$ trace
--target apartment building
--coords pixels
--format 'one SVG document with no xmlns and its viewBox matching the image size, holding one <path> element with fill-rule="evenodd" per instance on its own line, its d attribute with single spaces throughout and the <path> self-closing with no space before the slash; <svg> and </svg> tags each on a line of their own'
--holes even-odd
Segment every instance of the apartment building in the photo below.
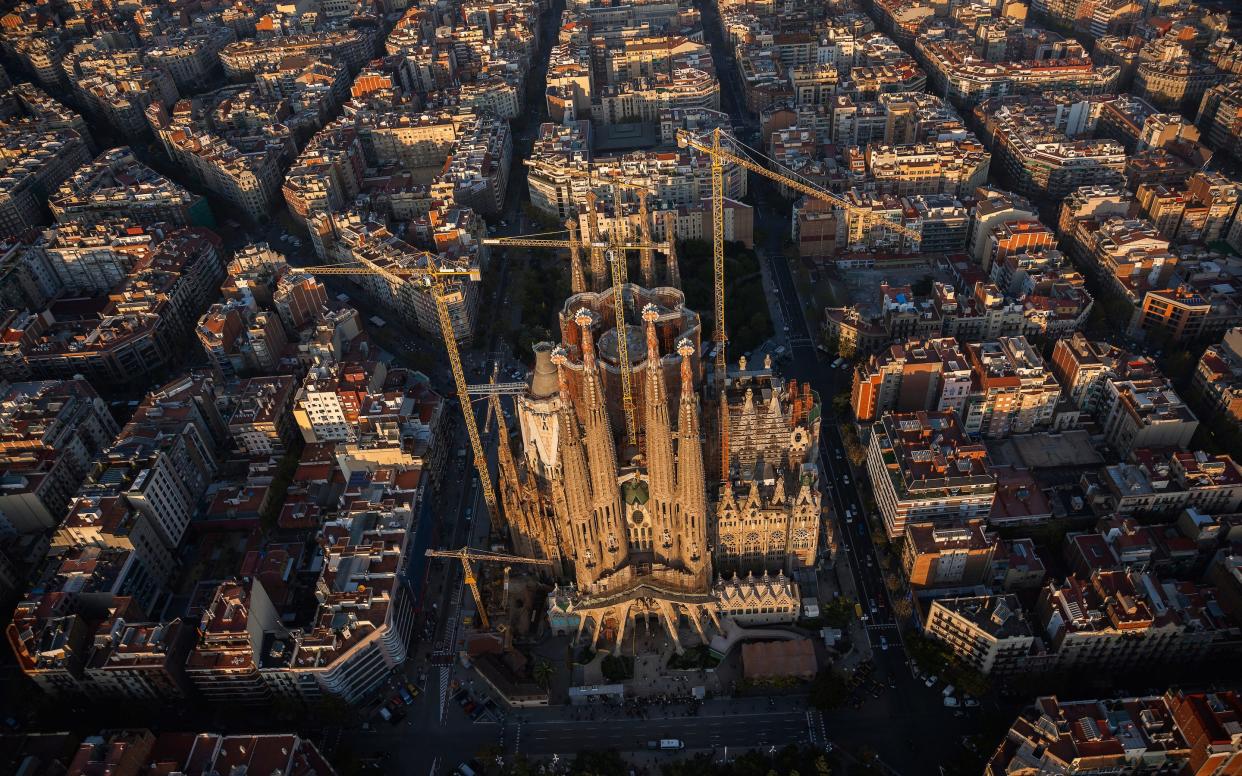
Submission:
<svg viewBox="0 0 1242 776">
<path fill-rule="evenodd" d="M 924 339 L 895 344 L 871 356 L 854 370 L 851 399 L 855 418 L 860 422 L 874 421 L 887 412 L 902 413 L 931 410 L 955 410 L 961 415 L 965 408 L 971 382 L 971 367 L 954 338 Z"/>
<path fill-rule="evenodd" d="M 179 91 L 187 93 L 209 87 L 221 49 L 237 40 L 236 32 L 231 27 L 205 25 L 176 31 L 163 36 L 159 44 L 145 48 L 145 59 L 152 65 L 169 73 Z"/>
<path fill-rule="evenodd" d="M 438 191 L 443 191 L 457 204 L 485 214 L 498 214 L 503 210 L 508 181 L 512 150 L 512 140 L 507 122 L 484 114 L 459 129 L 452 149 L 437 180 L 432 186 L 432 196 L 436 198 Z"/>
<path fill-rule="evenodd" d="M 200 500 L 214 477 L 219 465 L 216 455 L 223 424 L 214 406 L 215 386 L 209 379 L 187 377 L 169 384 L 150 394 L 104 455 L 107 467 L 118 480 L 132 476 L 123 492 L 126 501 L 153 522 L 161 539 L 170 550 L 177 548 L 186 532 Z"/>
<path fill-rule="evenodd" d="M 1116 65 L 1095 65 L 1076 43 L 1066 46 L 1061 56 L 1032 60 L 1014 59 L 1002 62 L 986 62 L 975 57 L 973 41 L 955 40 L 920 35 L 915 42 L 915 47 L 927 69 L 928 81 L 934 91 L 945 95 L 959 105 L 972 106 L 988 98 L 1010 95 L 1039 93 L 1048 90 L 1078 91 L 1089 95 L 1114 91 L 1121 71 Z"/>
<path fill-rule="evenodd" d="M 1181 603 L 1170 599 L 1180 592 L 1175 584 L 1165 588 L 1151 572 L 1096 570 L 1087 578 L 1072 576 L 1061 582 L 1051 582 L 1041 590 L 1036 617 L 1049 638 L 1049 649 L 1057 654 L 1056 665 L 1063 670 L 1090 668 L 1122 671 L 1174 662 L 1189 663 L 1207 656 L 1216 634 L 1208 621 L 1203 599 L 1188 597 Z"/>
<path fill-rule="evenodd" d="M 278 64 L 286 57 L 297 54 L 307 54 L 317 59 L 326 52 L 337 58 L 353 73 L 357 73 L 376 53 L 375 31 L 368 28 L 346 28 L 312 33 L 303 33 L 267 39 L 258 38 L 239 40 L 224 47 L 219 53 L 219 59 L 228 78 L 237 82 L 253 78 L 262 65 Z"/>
<path fill-rule="evenodd" d="M 319 587 L 324 592 L 311 622 L 304 629 L 289 629 L 261 580 L 246 584 L 233 579 L 221 584 L 199 625 L 199 639 L 186 664 L 186 676 L 207 700 L 217 703 L 260 705 L 279 697 L 312 701 L 329 695 L 354 704 L 385 682 L 393 669 L 403 664 L 414 621 L 413 603 L 401 576 L 413 522 L 410 503 L 389 503 L 376 509 L 364 503 L 358 509 L 340 513 L 323 524 L 320 541 L 323 558 Z"/>
<path fill-rule="evenodd" d="M 692 68 L 679 68 L 668 74 L 660 73 L 650 76 L 608 85 L 600 89 L 598 120 L 606 126 L 636 121 L 657 123 L 661 111 L 672 109 L 720 109 L 720 84 L 711 73 Z"/>
<path fill-rule="evenodd" d="M 1162 376 L 1153 376 L 1128 379 L 1110 378 L 1104 380 L 1099 415 L 1103 425 L 1105 441 L 1121 456 L 1126 456 L 1138 448 L 1173 447 L 1183 449 L 1187 447 L 1199 424 L 1198 419 L 1173 388 L 1172 383 Z"/>
<path fill-rule="evenodd" d="M 1168 241 L 1160 237 L 1153 224 L 1145 219 L 1129 219 L 1112 216 L 1100 221 L 1094 221 L 1094 227 L 1083 236 L 1082 252 L 1085 256 L 1085 265 L 1116 292 L 1138 306 L 1146 292 L 1168 288 L 1179 260 L 1178 255 L 1172 252 Z"/>
<path fill-rule="evenodd" d="M 146 117 L 156 137 L 170 158 L 211 191 L 229 202 L 253 222 L 261 222 L 267 219 L 281 187 L 283 167 L 282 159 L 288 152 L 289 139 L 260 134 L 236 137 L 236 145 L 193 118 L 197 109 L 183 100 L 170 112 L 162 102 L 153 102 L 146 111 Z"/>
<path fill-rule="evenodd" d="M 919 248 L 922 253 L 946 255 L 960 253 L 965 247 L 969 231 L 969 214 L 961 202 L 953 196 L 941 194 L 911 196 L 903 200 L 907 212 L 913 212 L 920 233 Z"/>
<path fill-rule="evenodd" d="M 146 110 L 155 103 L 173 104 L 179 96 L 175 81 L 167 71 L 148 62 L 140 50 L 130 49 L 115 50 L 99 38 L 79 45 L 62 61 L 67 83 L 87 112 L 99 120 L 107 122 L 123 137 L 149 138 L 152 130 L 146 119 Z"/>
<path fill-rule="evenodd" d="M 891 539 L 901 537 L 910 523 L 947 523 L 974 518 L 984 518 L 990 512 L 997 487 L 984 446 L 967 442 L 955 412 L 886 413 L 872 426 L 867 459 L 867 465 L 886 532 Z"/>
<path fill-rule="evenodd" d="M 902 550 L 902 567 L 909 585 L 914 589 L 954 587 L 966 587 L 991 584 L 993 573 L 993 562 L 1000 547 L 999 537 L 986 532 L 984 521 L 972 518 L 956 526 L 941 527 L 925 524 L 907 523 Z"/>
<path fill-rule="evenodd" d="M 68 378 L 80 374 L 101 384 L 126 384 L 159 370 L 173 359 L 208 299 L 216 293 L 224 273 L 218 253 L 220 238 L 204 229 L 184 229 L 169 233 L 145 258 L 143 265 L 111 289 L 79 290 L 83 293 L 111 292 L 105 297 L 60 298 L 41 314 L 23 313 L 8 322 L 9 338 L 0 353 L 0 371 L 11 379 Z"/>
<path fill-rule="evenodd" d="M 88 646 L 83 665 L 81 684 L 88 697 L 98 702 L 128 701 L 142 703 L 155 703 L 186 698 L 189 687 L 183 673 L 184 663 L 195 636 L 193 625 L 178 618 L 165 622 L 153 622 L 136 619 L 121 606 L 112 608 L 109 616 L 99 624 Z"/>
<path fill-rule="evenodd" d="M 341 210 L 348 206 L 362 190 L 366 163 L 363 146 L 356 128 L 339 120 L 316 133 L 289 170 L 282 185 L 282 192 L 287 206 L 292 216 L 306 225 L 314 212 Z"/>
<path fill-rule="evenodd" d="M 350 210 L 343 213 L 317 212 L 311 220 L 312 240 L 318 253 L 330 262 L 348 264 L 360 263 L 398 271 L 426 267 L 426 252 L 393 235 L 385 225 L 356 210 Z M 441 332 L 436 302 L 427 286 L 416 279 L 376 274 L 356 277 L 356 281 L 374 304 L 417 322 L 420 330 L 438 338 Z M 482 226 L 470 211 L 454 209 L 447 212 L 436 212 L 435 222 L 447 225 L 442 246 L 440 238 L 435 238 L 439 269 L 479 273 L 484 256 L 479 242 L 473 238 Z M 447 279 L 444 290 L 454 334 L 459 341 L 469 341 L 475 332 L 480 294 L 479 281 L 473 277 Z M 475 221 L 473 228 L 460 229 L 453 226 L 452 220 L 467 219 Z M 434 228 L 429 218 L 428 227 Z"/>
<path fill-rule="evenodd" d="M 930 602 L 923 628 L 925 635 L 945 645 L 960 663 L 988 676 L 1011 677 L 1030 670 L 1031 656 L 1041 654 L 1043 645 L 1036 627 L 1028 620 L 1016 595 L 1005 594 L 957 598 L 936 598 Z"/>
<path fill-rule="evenodd" d="M 126 467 L 104 469 L 102 473 L 119 478 L 115 482 L 101 483 L 98 476 L 92 476 L 76 493 L 50 545 L 52 553 L 76 553 L 92 547 L 125 558 L 117 593 L 130 597 L 137 608 L 149 617 L 157 615 L 177 567 L 177 561 L 150 515 L 140 511 L 126 499 L 124 493 L 136 472 Z"/>
<path fill-rule="evenodd" d="M 1119 514 L 1162 515 L 1175 516 L 1183 510 L 1194 508 L 1204 515 L 1229 514 L 1242 507 L 1242 468 L 1227 455 L 1215 455 L 1200 451 L 1173 451 L 1142 448 L 1132 452 L 1127 461 L 1105 467 L 1102 480 L 1109 496 L 1108 505 Z"/>
<path fill-rule="evenodd" d="M 379 361 L 355 362 L 338 361 L 318 365 L 310 371 L 295 395 L 293 402 L 293 418 L 305 441 L 311 443 L 327 441 L 351 442 L 357 440 L 359 411 L 365 397 L 370 394 L 379 393 L 387 376 L 387 367 Z"/>
<path fill-rule="evenodd" d="M 74 222 L 89 226 L 108 221 L 127 220 L 144 225 L 162 223 L 178 226 L 214 226 L 214 220 L 205 198 L 188 191 L 138 161 L 128 146 L 108 149 L 69 177 L 49 199 L 48 203 L 57 221 L 61 223 Z"/>
<path fill-rule="evenodd" d="M 1155 106 L 1139 97 L 1127 94 L 1122 94 L 1103 102 L 1096 128 L 1097 134 L 1120 141 L 1128 153 L 1170 147 L 1182 142 L 1189 144 L 1197 144 L 1200 137 L 1200 131 L 1182 115 L 1175 113 L 1163 113 Z"/>
<path fill-rule="evenodd" d="M 1060 385 L 1045 365 L 1042 357 L 1023 336 L 1002 337 L 997 340 L 967 344 L 965 353 L 972 370 L 972 387 L 961 422 L 964 431 L 992 438 L 998 438 L 1048 427 L 1052 424 L 1056 407 L 1061 395 Z"/>
<path fill-rule="evenodd" d="M 1198 170 L 1191 175 L 1184 186 L 1175 187 L 1159 183 L 1144 183 L 1139 186 L 1136 193 L 1136 201 L 1146 215 L 1155 225 L 1162 237 L 1178 243 L 1211 243 L 1224 238 L 1238 208 L 1241 193 L 1237 183 L 1220 173 Z"/>
<path fill-rule="evenodd" d="M 1218 152 L 1236 159 L 1242 159 L 1242 133 L 1237 126 L 1237 116 L 1242 107 L 1242 84 L 1235 80 L 1231 80 L 1211 86 L 1204 93 L 1195 120 L 1207 145 Z"/>
<path fill-rule="evenodd" d="M 124 551 L 91 547 L 68 551 L 47 565 L 36 589 L 19 602 L 6 628 L 7 640 L 21 672 L 41 690 L 51 696 L 79 695 L 86 692 L 83 675 L 92 637 L 92 621 L 106 616 L 109 607 L 124 603 L 120 591 L 125 580 L 131 554 Z"/>
<path fill-rule="evenodd" d="M 237 387 L 235 407 L 227 422 L 230 435 L 243 454 L 250 456 L 269 456 L 282 454 L 292 442 L 297 429 L 292 420 L 291 409 L 297 385 L 293 376 L 253 377 L 245 380 Z"/>
<path fill-rule="evenodd" d="M 532 163 L 526 171 L 531 204 L 540 211 L 561 220 L 569 219 L 577 213 L 577 203 L 584 201 L 586 193 L 584 178 L 576 173 L 584 173 L 591 158 L 591 125 L 589 121 L 582 120 L 561 124 L 545 123 L 540 125 L 530 156 Z"/>
<path fill-rule="evenodd" d="M 1242 423 L 1242 328 L 1231 328 L 1224 336 L 1219 344 L 1208 345 L 1196 366 L 1192 388 L 1208 405 L 1211 410 L 1220 413 L 1238 423 Z"/>
<path fill-rule="evenodd" d="M 1028 254 L 1055 248 L 1056 236 L 1053 231 L 1037 219 L 1006 219 L 993 226 L 982 238 L 982 268 L 985 272 L 992 273 L 995 267 L 1016 254 Z"/>
<path fill-rule="evenodd" d="M 246 706 L 270 703 L 273 693 L 260 668 L 261 650 L 266 630 L 280 626 L 279 617 L 261 582 L 253 582 L 248 586 L 236 580 L 229 580 L 218 586 L 209 605 L 204 608 L 198 626 L 198 638 L 186 660 L 185 673 L 188 680 L 199 694 L 209 702 L 233 704 Z"/>
<path fill-rule="evenodd" d="M 1059 212 L 1057 231 L 1066 244 L 1067 252 L 1084 267 L 1090 267 L 1089 257 L 1092 249 L 1093 241 L 1091 236 L 1098 228 L 1101 223 L 1112 217 L 1124 218 L 1129 214 L 1134 197 L 1121 185 L 1081 186 L 1064 199 Z"/>
<path fill-rule="evenodd" d="M 971 211 L 971 222 L 967 250 L 974 262 L 986 271 L 990 271 L 990 248 L 988 239 L 994 229 L 1009 221 L 1038 221 L 1038 212 L 1026 199 L 1014 194 L 990 187 L 983 187 L 977 193 L 977 199 Z"/>
<path fill-rule="evenodd" d="M 983 129 L 984 139 L 996 152 L 998 165 L 1009 175 L 1019 193 L 1056 200 L 1064 198 L 1078 187 L 1120 183 L 1127 158 L 1124 147 L 1115 140 L 1086 138 L 1082 123 L 1086 118 L 1064 120 L 1060 117 L 1065 106 L 1040 97 L 1018 97 L 988 100 L 975 107 L 975 115 Z M 1090 111 L 1089 101 L 1084 99 L 1069 108 L 1084 115 Z"/>
<path fill-rule="evenodd" d="M 0 112 L 3 116 L 1 123 L 5 128 L 15 131 L 46 131 L 69 130 L 76 132 L 89 151 L 95 149 L 88 125 L 81 115 L 68 108 L 31 83 L 21 83 L 8 88 L 0 94 Z"/>
<path fill-rule="evenodd" d="M 1154 363 L 1142 356 L 1132 356 L 1119 347 L 1106 342 L 1089 340 L 1082 332 L 1075 332 L 1054 344 L 1050 368 L 1063 388 L 1067 397 L 1083 411 L 1097 415 L 1106 398 L 1104 386 L 1108 379 L 1129 371 L 1152 377 L 1157 372 Z"/>
<path fill-rule="evenodd" d="M 70 500 L 89 473 L 93 458 L 117 436 L 118 428 L 102 399 L 86 379 L 76 378 L 71 380 L 17 383 L 8 387 L 0 404 L 0 455 L 6 475 L 0 495 L 0 524 L 6 532 L 21 534 L 45 531 L 56 526 L 64 516 Z"/>
<path fill-rule="evenodd" d="M 1162 334 L 1173 342 L 1184 343 L 1214 339 L 1221 336 L 1226 330 L 1242 321 L 1242 313 L 1239 309 L 1234 289 L 1227 284 L 1217 288 L 1187 283 L 1178 283 L 1166 288 L 1149 289 L 1143 297 L 1136 324 L 1138 328 L 1148 332 Z"/>
<path fill-rule="evenodd" d="M 88 162 L 90 157 L 86 141 L 76 131 L 69 129 L 13 129 L 0 126 L 0 168 L 3 172 L 0 182 L 0 235 L 15 235 L 44 222 L 43 203 L 75 169 Z"/>
<path fill-rule="evenodd" d="M 163 769 L 177 773 L 223 773 L 232 770 L 259 772 L 273 776 L 336 776 L 336 771 L 310 740 L 291 734 L 242 734 L 225 736 L 217 733 L 199 733 L 167 732 L 155 735 L 148 729 L 106 730 L 82 740 L 72 757 L 58 759 L 50 755 L 45 761 L 72 774 L 108 773 L 113 774 L 148 774 L 151 770 Z"/>
<path fill-rule="evenodd" d="M 945 194 L 958 198 L 966 197 L 987 182 L 991 153 L 972 136 L 965 139 L 939 141 L 931 143 L 893 146 L 872 144 L 865 149 L 867 173 L 881 188 L 899 196 L 926 194 Z"/>
<path fill-rule="evenodd" d="M 298 332 L 311 323 L 320 319 L 323 311 L 328 302 L 327 291 L 323 284 L 315 275 L 294 269 L 281 273 L 272 295 L 272 305 L 289 332 Z"/>
<path fill-rule="evenodd" d="M 1035 703 L 1036 714 L 1019 716 L 987 763 L 984 776 L 995 776 L 1022 771 L 1081 774 L 1137 768 L 1149 772 L 1168 770 L 1201 776 L 1223 772 L 1236 765 L 1242 753 L 1233 729 L 1238 725 L 1241 704 L 1234 692 L 1192 694 L 1171 689 L 1162 696 L 1133 697 L 1061 702 L 1054 696 L 1039 697 Z"/>
<path fill-rule="evenodd" d="M 1134 86 L 1136 93 L 1158 107 L 1171 110 L 1198 106 L 1206 91 L 1222 79 L 1222 74 L 1211 64 L 1192 55 L 1185 45 L 1169 36 L 1165 36 L 1147 43 L 1140 52 L 1134 80 Z"/>
</svg>

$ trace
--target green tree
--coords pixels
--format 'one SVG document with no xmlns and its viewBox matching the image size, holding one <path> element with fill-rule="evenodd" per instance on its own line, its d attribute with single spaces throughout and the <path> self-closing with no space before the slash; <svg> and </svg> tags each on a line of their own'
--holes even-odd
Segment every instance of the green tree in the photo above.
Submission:
<svg viewBox="0 0 1242 776">
<path fill-rule="evenodd" d="M 610 654 L 605 657 L 601 664 L 601 671 L 606 680 L 613 682 L 622 681 L 632 677 L 632 658 L 614 656 Z"/>
<path fill-rule="evenodd" d="M 605 750 L 585 750 L 579 751 L 570 765 L 569 772 L 574 776 L 625 776 L 628 772 L 628 767 L 625 761 L 615 749 Z"/>
<path fill-rule="evenodd" d="M 904 586 L 899 577 L 894 573 L 888 573 L 884 575 L 885 585 L 888 591 L 895 594 L 901 592 Z"/>
<path fill-rule="evenodd" d="M 843 391 L 832 397 L 831 406 L 834 413 L 839 417 L 848 418 L 852 412 L 852 405 L 850 391 Z"/>
<path fill-rule="evenodd" d="M 913 607 L 910 601 L 904 597 L 893 600 L 892 604 L 894 613 L 899 620 L 908 620 L 913 614 Z"/>
<path fill-rule="evenodd" d="M 532 676 L 535 682 L 546 689 L 548 688 L 554 672 L 552 664 L 548 661 L 539 657 L 534 663 L 532 667 Z"/>
<path fill-rule="evenodd" d="M 815 771 L 817 776 L 831 776 L 832 770 L 827 758 L 822 755 L 818 755 L 815 760 Z"/>
<path fill-rule="evenodd" d="M 976 697 L 981 697 L 987 694 L 991 688 L 990 681 L 987 676 L 972 668 L 955 663 L 950 669 L 949 674 L 950 681 L 963 693 Z"/>
<path fill-rule="evenodd" d="M 822 341 L 825 347 L 829 352 L 830 355 L 839 354 L 840 339 L 838 334 L 825 329 L 821 336 Z"/>
<path fill-rule="evenodd" d="M 823 710 L 829 710 L 837 708 L 844 704 L 848 696 L 848 687 L 844 678 L 839 672 L 831 669 L 824 669 L 818 672 L 812 683 L 810 694 L 810 703 L 818 709 Z"/>
</svg>

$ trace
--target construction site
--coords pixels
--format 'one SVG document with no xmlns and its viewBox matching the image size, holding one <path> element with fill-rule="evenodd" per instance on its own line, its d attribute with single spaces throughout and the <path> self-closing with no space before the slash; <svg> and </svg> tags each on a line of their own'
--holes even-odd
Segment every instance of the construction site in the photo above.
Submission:
<svg viewBox="0 0 1242 776">
<path fill-rule="evenodd" d="M 430 255 L 409 271 L 369 265 L 325 267 L 323 273 L 379 275 L 391 283 L 416 283 L 430 289 L 437 305 L 458 396 L 489 402 L 485 416 L 497 424 L 496 483 L 471 402 L 462 402 L 480 485 L 492 519 L 491 550 L 434 551 L 460 562 L 478 614 L 470 622 L 479 631 L 502 634 L 505 647 L 542 629 L 540 622 L 591 647 L 621 651 L 627 631 L 640 620 L 665 632 L 676 648 L 709 641 L 729 618 L 788 624 L 798 617 L 799 577 L 813 572 L 824 536 L 818 465 L 820 398 L 808 387 L 785 381 L 770 362 L 727 361 L 722 167 L 726 162 L 764 175 L 808 195 L 839 204 L 836 195 L 775 172 L 717 129 L 706 139 L 682 132 L 678 142 L 710 157 L 713 171 L 713 323 L 708 342 L 699 315 L 684 304 L 672 212 L 649 210 L 649 191 L 639 183 L 587 169 L 586 193 L 560 235 L 488 238 L 484 244 L 510 249 L 554 249 L 566 254 L 571 292 L 558 311 L 555 329 L 560 341 L 535 344 L 533 369 L 525 381 L 468 386 L 451 328 L 448 283 L 460 271 L 440 269 Z"/>
</svg>

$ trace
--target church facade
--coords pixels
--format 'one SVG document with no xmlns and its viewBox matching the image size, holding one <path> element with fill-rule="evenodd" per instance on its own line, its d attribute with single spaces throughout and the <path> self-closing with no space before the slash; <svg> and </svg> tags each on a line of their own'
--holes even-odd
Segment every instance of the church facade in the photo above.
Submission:
<svg viewBox="0 0 1242 776">
<path fill-rule="evenodd" d="M 816 563 L 821 522 L 817 458 L 819 403 L 811 391 L 784 384 L 768 364 L 761 370 L 740 369 L 730 375 L 730 475 L 721 482 L 709 481 L 705 461 L 699 319 L 676 288 L 649 289 L 629 284 L 572 295 L 560 313 L 561 343 L 536 345 L 536 364 L 526 391 L 516 398 L 517 439 L 512 441 L 501 412 L 500 496 L 514 553 L 552 560 L 557 585 L 547 604 L 552 625 L 620 652 L 637 618 L 658 621 L 679 649 L 681 634 L 688 632 L 705 642 L 722 627 L 721 617 L 745 612 L 791 622 L 798 614 L 798 588 L 793 574 Z M 628 392 L 620 369 L 623 348 L 630 364 Z M 627 432 L 627 404 L 637 433 L 631 441 Z M 618 308 L 626 320 L 617 325 Z"/>
</svg>

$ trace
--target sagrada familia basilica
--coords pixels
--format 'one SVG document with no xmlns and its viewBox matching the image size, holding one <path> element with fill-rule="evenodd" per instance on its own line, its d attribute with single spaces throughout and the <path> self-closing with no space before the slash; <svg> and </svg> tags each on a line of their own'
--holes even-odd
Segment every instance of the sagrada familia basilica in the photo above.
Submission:
<svg viewBox="0 0 1242 776">
<path fill-rule="evenodd" d="M 557 585 L 547 601 L 551 627 L 619 652 L 636 619 L 655 618 L 680 650 L 684 633 L 707 642 L 729 617 L 743 624 L 794 620 L 799 606 L 798 575 L 816 564 L 821 531 L 821 502 L 818 464 L 820 403 L 809 387 L 785 382 L 768 363 L 753 369 L 742 359 L 726 380 L 727 424 L 719 421 L 719 389 L 704 391 L 699 315 L 685 306 L 683 293 L 672 285 L 649 288 L 630 283 L 587 291 L 576 273 L 575 290 L 559 312 L 560 343 L 535 346 L 536 363 L 525 393 L 516 398 L 517 435 L 511 435 L 500 412 L 500 496 L 514 553 L 552 561 Z"/>
</svg>

